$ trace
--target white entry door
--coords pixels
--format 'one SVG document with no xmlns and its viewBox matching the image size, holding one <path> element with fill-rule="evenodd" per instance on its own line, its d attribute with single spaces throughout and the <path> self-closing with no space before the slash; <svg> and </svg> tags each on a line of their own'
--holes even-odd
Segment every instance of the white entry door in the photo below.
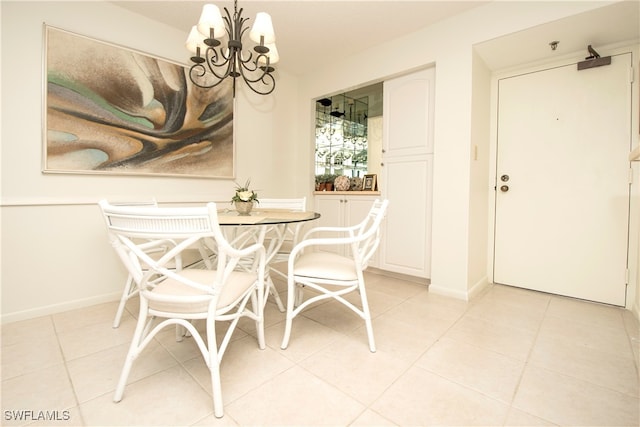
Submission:
<svg viewBox="0 0 640 427">
<path fill-rule="evenodd" d="M 621 306 L 625 305 L 630 178 L 629 152 L 631 144 L 631 54 L 613 56 L 611 65 L 579 71 L 574 64 L 502 79 L 498 83 L 498 122 L 494 266 L 494 282 Z"/>
</svg>

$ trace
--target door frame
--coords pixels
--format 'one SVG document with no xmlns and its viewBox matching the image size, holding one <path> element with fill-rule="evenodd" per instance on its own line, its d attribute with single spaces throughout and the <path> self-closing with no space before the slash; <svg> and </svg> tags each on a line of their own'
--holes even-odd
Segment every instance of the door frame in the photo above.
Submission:
<svg viewBox="0 0 640 427">
<path fill-rule="evenodd" d="M 498 102 L 498 82 L 502 79 L 576 63 L 583 60 L 586 56 L 584 52 L 575 52 L 554 60 L 529 64 L 504 70 L 493 70 L 491 79 L 489 162 L 489 174 L 487 183 L 489 187 L 488 238 L 487 276 L 492 284 L 494 277 L 496 203 L 496 193 L 499 181 L 497 168 Z M 640 319 L 640 272 L 640 162 L 632 162 L 633 180 L 630 191 L 628 250 L 627 261 L 629 274 L 626 291 L 626 308 L 633 310 L 636 318 Z M 640 64 L 640 45 L 618 45 L 601 47 L 598 52 L 605 52 L 607 56 L 631 52 L 633 68 L 633 74 L 631 107 L 632 144 L 633 148 L 640 143 L 640 78 L 639 74 Z"/>
</svg>

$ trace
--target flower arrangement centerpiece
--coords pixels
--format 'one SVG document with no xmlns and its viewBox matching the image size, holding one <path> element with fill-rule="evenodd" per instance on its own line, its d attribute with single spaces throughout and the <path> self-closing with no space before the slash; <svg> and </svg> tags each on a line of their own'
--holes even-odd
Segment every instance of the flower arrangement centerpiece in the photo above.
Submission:
<svg viewBox="0 0 640 427">
<path fill-rule="evenodd" d="M 235 193 L 230 202 L 234 204 L 237 211 L 240 215 L 249 215 L 253 207 L 254 203 L 259 203 L 258 194 L 254 191 L 249 189 L 250 183 L 250 177 L 243 186 L 237 183 Z"/>
</svg>

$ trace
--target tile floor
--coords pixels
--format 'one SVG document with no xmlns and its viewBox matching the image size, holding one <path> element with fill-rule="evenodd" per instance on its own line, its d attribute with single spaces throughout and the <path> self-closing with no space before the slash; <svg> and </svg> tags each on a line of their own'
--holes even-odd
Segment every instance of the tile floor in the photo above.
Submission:
<svg viewBox="0 0 640 427">
<path fill-rule="evenodd" d="M 209 425 L 254 425 L 409 426 L 418 425 L 547 426 L 638 426 L 640 405 L 638 368 L 640 327 L 628 310 L 496 285 L 470 303 L 428 293 L 425 286 L 368 273 L 368 287 L 378 351 L 370 354 L 362 321 L 333 301 L 311 308 L 295 320 L 290 347 L 280 350 L 284 317 L 270 301 L 266 310 L 266 350 L 258 350 L 252 323 L 243 323 L 223 360 L 222 373 L 225 415 L 221 420 L 213 417 L 209 374 L 191 338 L 177 344 L 173 330 L 165 331 L 135 363 L 122 401 L 116 405 L 111 400 L 135 322 L 136 300 L 131 303 L 119 329 L 110 328 L 117 304 L 109 303 L 2 326 L 2 425 L 85 425 L 89 426 L 138 425 L 204 426 Z M 25 417 L 51 416 L 59 420 L 19 421 Z"/>
</svg>

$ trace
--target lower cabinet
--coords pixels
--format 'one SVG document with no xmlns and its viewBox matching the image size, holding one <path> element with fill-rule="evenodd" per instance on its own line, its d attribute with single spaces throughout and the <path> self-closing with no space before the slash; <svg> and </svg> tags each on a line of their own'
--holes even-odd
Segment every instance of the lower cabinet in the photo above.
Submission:
<svg viewBox="0 0 640 427">
<path fill-rule="evenodd" d="M 382 224 L 382 238 L 379 247 L 369 266 L 383 270 L 424 279 L 430 278 L 431 256 L 431 176 L 433 156 L 427 155 L 388 161 L 383 169 L 383 181 L 382 194 L 377 192 L 373 195 L 341 193 L 315 194 L 315 210 L 322 215 L 314 226 L 346 226 L 358 224 L 369 211 L 374 200 L 388 198 L 390 202 L 386 217 Z M 344 248 L 333 247 L 326 249 L 346 256 Z M 414 186 L 410 183 L 422 183 Z M 336 233 L 330 237 L 339 237 Z"/>
<path fill-rule="evenodd" d="M 369 211 L 373 203 L 376 199 L 381 198 L 379 194 L 373 195 L 353 195 L 345 194 L 315 195 L 315 210 L 321 214 L 316 226 L 322 226 L 341 227 L 355 225 L 362 221 Z M 344 248 L 332 247 L 326 249 L 346 256 Z M 369 264 L 374 267 L 377 266 L 378 253 L 376 253 Z M 338 234 L 332 234 L 331 237 L 338 237 Z"/>
<path fill-rule="evenodd" d="M 385 159 L 382 176 L 380 181 L 382 193 L 390 202 L 383 232 L 383 238 L 379 252 L 378 268 L 384 270 L 420 278 L 431 278 L 431 237 L 432 185 L 433 155 L 426 155 L 405 156 Z"/>
</svg>

